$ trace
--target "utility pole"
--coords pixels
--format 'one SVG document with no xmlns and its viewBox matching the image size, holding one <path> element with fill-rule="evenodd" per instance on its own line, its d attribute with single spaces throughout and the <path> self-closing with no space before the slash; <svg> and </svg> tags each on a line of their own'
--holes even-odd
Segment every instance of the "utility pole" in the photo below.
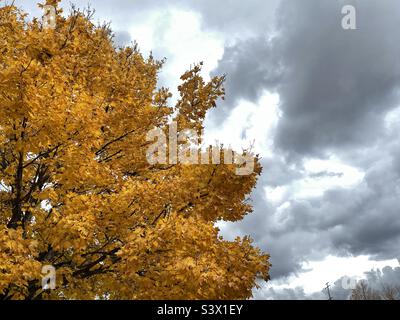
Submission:
<svg viewBox="0 0 400 320">
<path fill-rule="evenodd" d="M 326 285 L 325 289 L 327 290 L 329 300 L 333 300 L 333 298 L 331 296 L 329 286 L 330 288 L 329 282 L 327 282 Z"/>
</svg>

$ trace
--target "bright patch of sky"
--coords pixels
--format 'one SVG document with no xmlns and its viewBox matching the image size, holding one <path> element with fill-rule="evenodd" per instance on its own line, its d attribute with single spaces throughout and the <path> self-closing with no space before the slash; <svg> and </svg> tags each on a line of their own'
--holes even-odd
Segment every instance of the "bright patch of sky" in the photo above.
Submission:
<svg viewBox="0 0 400 320">
<path fill-rule="evenodd" d="M 318 261 L 303 262 L 302 268 L 307 271 L 299 273 L 297 276 L 292 276 L 288 278 L 277 281 L 273 280 L 265 285 L 266 288 L 271 287 L 277 289 L 302 287 L 305 293 L 309 294 L 323 290 L 324 286 L 328 281 L 331 285 L 337 280 L 344 276 L 358 280 L 362 280 L 365 271 L 381 269 L 386 266 L 395 267 L 399 267 L 399 263 L 397 259 L 377 261 L 372 259 L 371 261 L 368 255 L 362 255 L 354 257 L 340 257 L 329 255 L 325 259 Z"/>
</svg>

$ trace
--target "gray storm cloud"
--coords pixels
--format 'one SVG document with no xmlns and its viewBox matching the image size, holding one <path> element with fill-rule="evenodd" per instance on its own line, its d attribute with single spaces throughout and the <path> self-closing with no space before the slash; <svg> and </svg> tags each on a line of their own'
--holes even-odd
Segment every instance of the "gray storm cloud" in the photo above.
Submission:
<svg viewBox="0 0 400 320">
<path fill-rule="evenodd" d="M 308 0 L 302 1 L 282 0 L 276 14 L 275 38 L 267 40 L 266 34 L 261 29 L 258 37 L 244 40 L 226 48 L 224 56 L 215 73 L 226 72 L 228 77 L 227 89 L 233 100 L 242 97 L 255 101 L 264 89 L 277 91 L 281 99 L 281 109 L 284 113 L 279 125 L 275 143 L 285 151 L 292 153 L 322 155 L 327 148 L 350 148 L 354 145 L 367 145 L 376 140 L 382 132 L 383 118 L 387 111 L 397 106 L 400 78 L 400 42 L 396 40 L 397 36 L 396 31 L 400 24 L 400 3 L 394 0 L 374 1 L 346 1 Z M 357 10 L 357 30 L 343 30 L 341 26 L 341 7 L 347 3 L 353 3 Z"/>
</svg>

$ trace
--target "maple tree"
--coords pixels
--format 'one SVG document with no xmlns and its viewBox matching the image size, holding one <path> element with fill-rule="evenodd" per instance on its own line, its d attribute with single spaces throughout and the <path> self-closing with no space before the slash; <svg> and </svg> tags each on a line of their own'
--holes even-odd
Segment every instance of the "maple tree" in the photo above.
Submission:
<svg viewBox="0 0 400 320">
<path fill-rule="evenodd" d="M 144 58 L 136 46 L 115 48 L 109 26 L 92 24 L 90 12 L 73 9 L 67 17 L 63 16 L 56 0 L 49 0 L 45 3 L 57 7 L 56 29 L 45 29 L 39 20 L 27 21 L 25 14 L 13 5 L 0 7 L 0 295 L 0 299 L 236 299 L 251 297 L 257 278 L 268 280 L 269 256 L 253 246 L 249 237 L 228 241 L 219 236 L 215 222 L 219 220 L 232 221 L 240 220 L 252 210 L 248 197 L 261 170 L 257 157 L 254 172 L 246 176 L 235 175 L 235 165 L 225 164 L 195 165 L 151 165 L 146 161 L 147 133 L 153 126 L 165 129 L 172 118 L 183 128 L 202 129 L 205 114 L 224 93 L 223 85 L 224 77 L 214 77 L 207 83 L 200 77 L 201 65 L 196 65 L 181 77 L 180 98 L 174 107 L 168 105 L 171 95 L 167 88 L 157 88 L 157 79 L 162 63 L 152 57 Z M 41 283 L 43 264 L 56 267 L 56 290 L 43 290 Z"/>
</svg>

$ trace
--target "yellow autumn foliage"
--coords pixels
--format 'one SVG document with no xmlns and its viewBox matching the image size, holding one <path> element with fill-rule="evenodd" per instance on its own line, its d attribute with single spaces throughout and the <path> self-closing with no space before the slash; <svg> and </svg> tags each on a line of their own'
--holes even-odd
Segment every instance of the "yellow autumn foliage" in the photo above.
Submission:
<svg viewBox="0 0 400 320">
<path fill-rule="evenodd" d="M 65 18 L 57 6 L 56 29 L 45 29 L 37 19 L 27 22 L 25 14 L 14 6 L 8 5 L 0 9 L 0 299 L 240 299 L 249 298 L 258 278 L 268 279 L 269 256 L 253 246 L 248 237 L 229 242 L 221 238 L 215 225 L 217 220 L 238 221 L 252 210 L 247 200 L 261 170 L 257 157 L 254 173 L 244 176 L 235 175 L 235 165 L 225 164 L 195 165 L 149 165 L 146 159 L 146 133 L 155 126 L 166 130 L 171 119 L 177 121 L 179 130 L 188 128 L 201 131 L 206 113 L 224 93 L 223 86 L 224 77 L 214 77 L 207 84 L 201 77 L 201 65 L 197 65 L 181 76 L 180 97 L 175 106 L 168 105 L 171 95 L 167 89 L 157 87 L 157 76 L 163 64 L 152 57 L 144 58 L 136 47 L 115 48 L 109 27 L 92 24 L 89 14 L 75 10 Z M 41 268 L 44 264 L 56 267 L 56 290 L 44 290 L 41 286 Z M 59 1 L 47 1 L 56 6 Z"/>
</svg>

